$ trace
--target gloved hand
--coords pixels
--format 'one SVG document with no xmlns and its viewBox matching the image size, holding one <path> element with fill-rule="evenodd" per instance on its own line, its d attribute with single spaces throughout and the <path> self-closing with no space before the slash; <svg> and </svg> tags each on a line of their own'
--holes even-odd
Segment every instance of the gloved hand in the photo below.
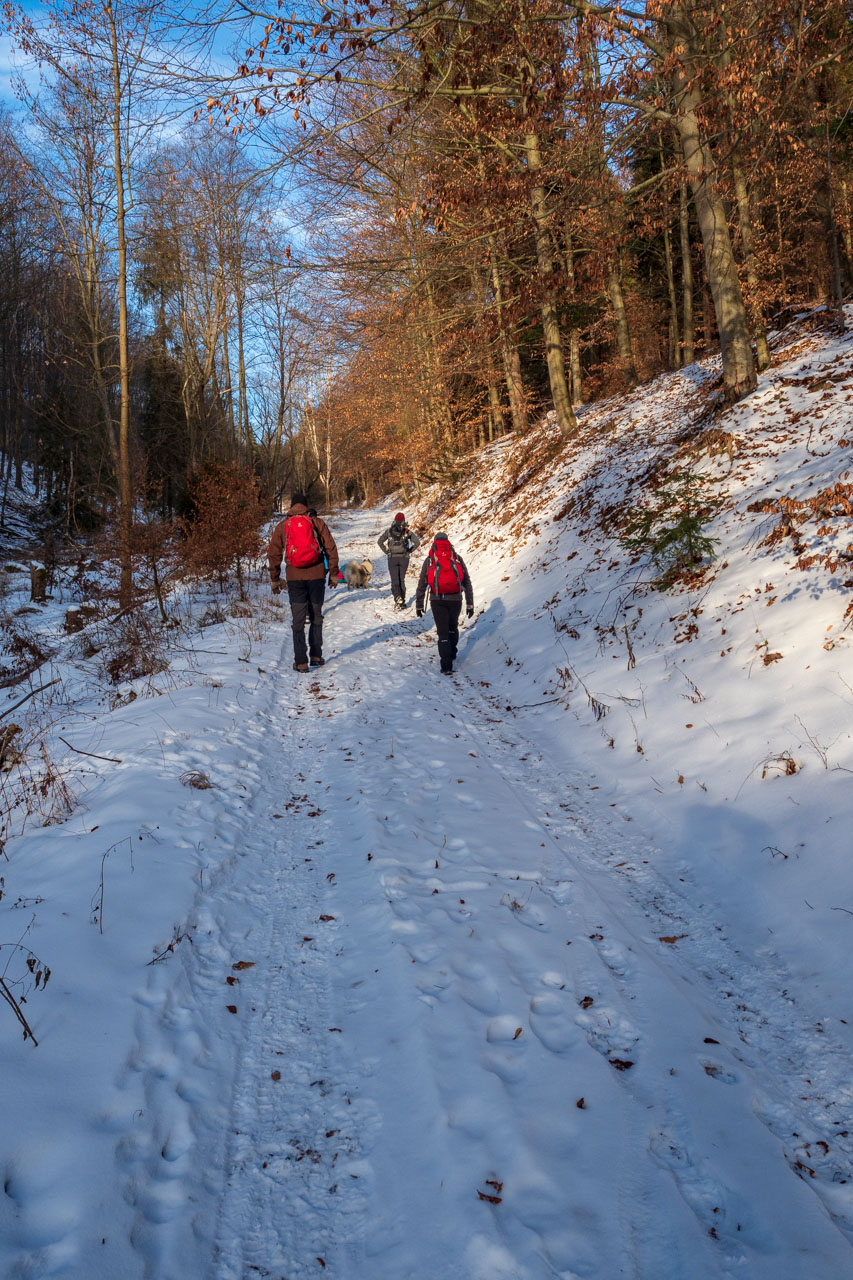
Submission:
<svg viewBox="0 0 853 1280">
<path fill-rule="evenodd" d="M 470 619 L 474 614 L 474 607 L 470 607 L 466 609 L 466 616 Z"/>
<path fill-rule="evenodd" d="M 280 580 L 276 580 L 271 583 L 271 589 L 272 593 L 276 595 L 280 593 L 284 588 L 284 583 Z"/>
<path fill-rule="evenodd" d="M 421 608 L 416 608 L 416 616 L 417 618 L 421 618 L 423 616 L 424 610 Z"/>
<path fill-rule="evenodd" d="M 337 588 L 338 584 L 338 580 L 337 575 L 333 575 L 330 571 L 328 582 L 329 588 L 333 589 Z"/>
</svg>

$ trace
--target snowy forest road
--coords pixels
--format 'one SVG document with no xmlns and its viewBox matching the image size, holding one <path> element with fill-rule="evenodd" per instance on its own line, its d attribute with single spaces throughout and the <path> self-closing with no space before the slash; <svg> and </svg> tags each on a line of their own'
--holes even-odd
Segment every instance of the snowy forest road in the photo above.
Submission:
<svg viewBox="0 0 853 1280">
<path fill-rule="evenodd" d="M 320 1275 L 346 1280 L 538 1280 L 552 1277 L 831 1280 L 853 1265 L 853 1214 L 843 1120 L 851 1092 L 844 1058 L 780 990 L 771 952 L 735 942 L 680 888 L 656 879 L 647 837 L 576 762 L 536 739 L 536 716 L 507 711 L 498 672 L 487 690 L 465 676 L 464 658 L 474 630 L 463 636 L 459 675 L 439 677 L 432 630 L 394 614 L 382 570 L 367 590 L 327 596 L 326 666 L 301 677 L 291 672 L 290 636 L 284 627 L 279 672 L 265 672 L 251 701 L 236 708 L 233 730 L 245 747 L 248 812 L 234 797 L 235 857 L 202 895 L 193 949 L 182 953 L 189 991 L 139 1016 L 142 1043 L 161 1041 L 164 1061 L 215 1041 L 217 1071 L 183 1073 L 179 1100 L 172 1070 L 148 1071 L 148 1101 L 165 1134 L 158 1195 L 140 1191 L 136 1238 L 148 1277 L 297 1280 Z M 361 550 L 375 533 L 366 515 L 347 518 L 345 544 Z M 801 1096 L 807 1062 L 814 1096 Z"/>
</svg>

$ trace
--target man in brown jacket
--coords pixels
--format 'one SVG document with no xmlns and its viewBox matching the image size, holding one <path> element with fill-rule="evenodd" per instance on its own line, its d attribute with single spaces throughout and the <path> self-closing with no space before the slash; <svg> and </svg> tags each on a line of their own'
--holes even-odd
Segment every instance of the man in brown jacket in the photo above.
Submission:
<svg viewBox="0 0 853 1280">
<path fill-rule="evenodd" d="M 337 547 L 325 522 L 317 516 L 309 516 L 305 495 L 294 494 L 287 514 L 274 530 L 267 551 L 272 591 L 278 594 L 283 588 L 281 573 L 282 560 L 285 565 L 285 578 L 291 608 L 294 654 L 294 671 L 307 672 L 310 666 L 324 665 L 322 653 L 322 609 L 327 571 L 330 589 L 337 587 L 339 568 Z M 305 633 L 305 623 L 309 623 L 307 647 Z"/>
</svg>

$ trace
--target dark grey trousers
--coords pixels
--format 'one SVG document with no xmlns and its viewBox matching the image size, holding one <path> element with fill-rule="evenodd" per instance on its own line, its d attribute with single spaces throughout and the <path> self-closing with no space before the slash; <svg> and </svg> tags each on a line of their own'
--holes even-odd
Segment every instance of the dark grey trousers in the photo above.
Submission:
<svg viewBox="0 0 853 1280">
<path fill-rule="evenodd" d="M 391 586 L 394 599 L 405 602 L 406 596 L 405 578 L 409 563 L 409 555 L 396 555 L 387 557 L 389 571 L 391 578 Z"/>
<path fill-rule="evenodd" d="M 308 662 L 309 650 L 312 657 L 322 657 L 322 610 L 325 588 L 325 578 L 288 582 L 287 586 L 291 612 L 294 654 L 294 660 L 298 665 Z M 308 647 L 306 647 L 305 627 L 308 622 Z"/>
</svg>

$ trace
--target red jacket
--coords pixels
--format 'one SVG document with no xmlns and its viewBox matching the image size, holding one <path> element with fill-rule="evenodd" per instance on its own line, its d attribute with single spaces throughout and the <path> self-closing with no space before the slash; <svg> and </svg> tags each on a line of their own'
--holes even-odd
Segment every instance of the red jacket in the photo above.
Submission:
<svg viewBox="0 0 853 1280">
<path fill-rule="evenodd" d="M 285 577 L 287 582 L 320 579 L 325 577 L 327 572 L 337 580 L 339 568 L 337 547 L 325 522 L 318 517 L 312 517 L 312 521 L 328 562 L 328 571 L 321 555 L 316 564 L 303 567 L 295 567 L 285 564 Z M 267 551 L 271 582 L 275 582 L 281 580 L 281 568 L 284 555 L 287 519 L 292 516 L 307 515 L 308 508 L 301 504 L 296 504 L 290 508 L 284 519 L 278 524 L 273 532 Z"/>
</svg>

